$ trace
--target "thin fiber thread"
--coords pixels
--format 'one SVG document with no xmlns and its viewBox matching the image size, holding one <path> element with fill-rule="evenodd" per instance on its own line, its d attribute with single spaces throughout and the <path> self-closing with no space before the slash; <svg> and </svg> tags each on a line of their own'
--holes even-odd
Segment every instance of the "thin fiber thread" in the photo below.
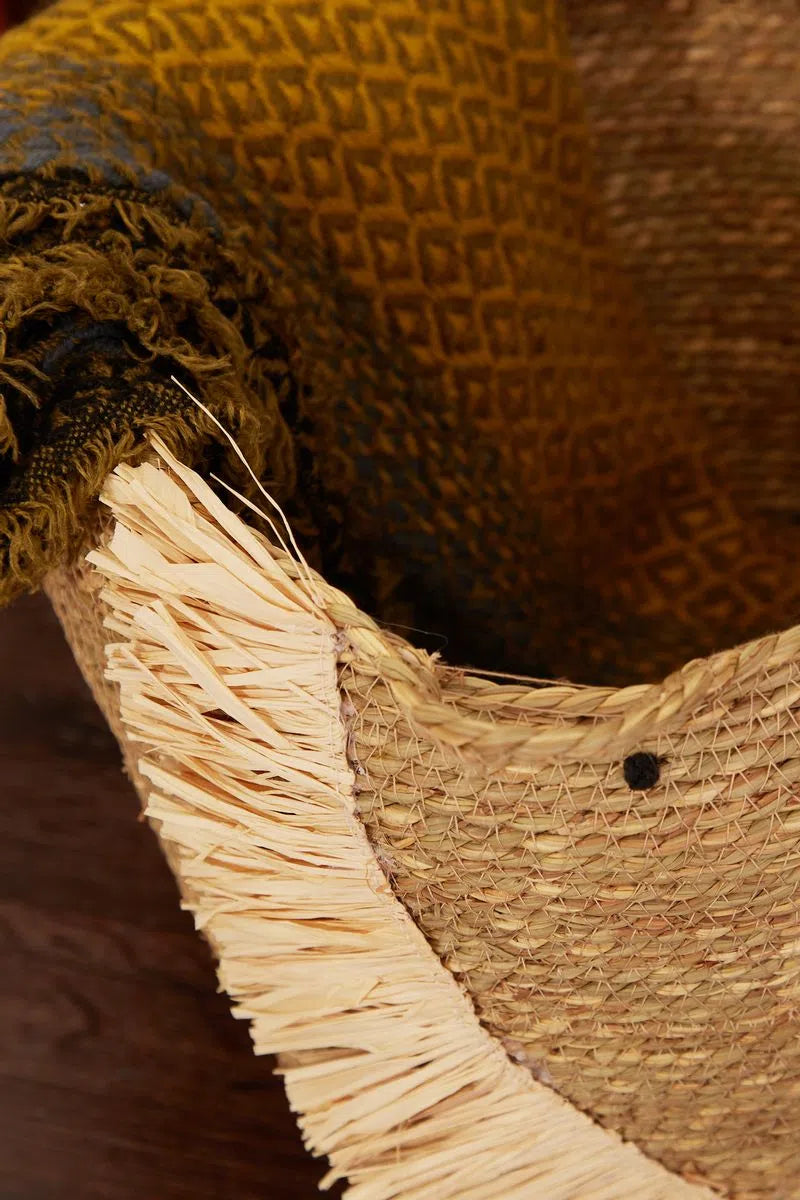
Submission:
<svg viewBox="0 0 800 1200">
<path fill-rule="evenodd" d="M 344 639 L 333 612 L 349 608 L 346 599 L 313 576 L 312 591 L 294 561 L 253 533 L 188 469 L 157 444 L 163 466 L 120 467 L 108 480 L 103 496 L 115 519 L 110 539 L 88 557 L 103 581 L 109 631 L 108 676 L 119 689 L 119 720 L 147 785 L 146 811 L 170 850 L 187 904 L 218 955 L 221 982 L 232 996 L 237 1015 L 250 1020 L 256 1051 L 282 1053 L 287 1089 L 310 1148 L 332 1160 L 327 1182 L 346 1175 L 354 1200 L 496 1200 L 500 1197 L 699 1200 L 711 1193 L 671 1174 L 582 1115 L 516 1065 L 478 1023 L 468 999 L 434 954 L 394 896 L 356 818 L 336 665 Z"/>
</svg>

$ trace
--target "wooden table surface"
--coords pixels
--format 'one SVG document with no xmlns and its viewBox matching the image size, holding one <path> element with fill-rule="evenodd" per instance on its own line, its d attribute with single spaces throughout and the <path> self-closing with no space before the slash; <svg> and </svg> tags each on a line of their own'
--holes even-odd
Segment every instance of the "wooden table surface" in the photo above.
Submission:
<svg viewBox="0 0 800 1200">
<path fill-rule="evenodd" d="M 270 1061 L 253 1056 L 245 1025 L 231 1019 L 224 996 L 219 996 L 208 950 L 178 906 L 177 890 L 152 833 L 138 819 L 138 801 L 121 771 L 118 749 L 86 689 L 45 600 L 37 596 L 0 613 L 0 780 L 2 784 L 0 855 L 0 1200 L 304 1200 L 313 1197 L 324 1165 L 306 1156 Z"/>
</svg>

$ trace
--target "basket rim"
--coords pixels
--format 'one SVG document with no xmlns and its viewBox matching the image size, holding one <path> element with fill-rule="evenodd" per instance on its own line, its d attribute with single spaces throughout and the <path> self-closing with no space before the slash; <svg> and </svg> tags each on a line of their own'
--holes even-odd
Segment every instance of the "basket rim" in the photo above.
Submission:
<svg viewBox="0 0 800 1200">
<path fill-rule="evenodd" d="M 259 485 L 286 528 L 288 543 L 273 520 L 243 496 L 238 497 L 272 527 L 277 543 L 250 524 L 251 536 L 267 545 L 286 573 L 339 630 L 339 662 L 386 683 L 398 708 L 417 732 L 460 760 L 490 770 L 528 771 L 563 761 L 601 762 L 627 753 L 693 722 L 712 723 L 724 717 L 725 705 L 715 714 L 715 699 L 734 682 L 742 693 L 769 675 L 772 689 L 783 683 L 789 690 L 780 708 L 800 698 L 800 679 L 792 683 L 792 666 L 800 657 L 800 623 L 706 657 L 692 659 L 659 682 L 617 688 L 501 676 L 488 678 L 478 670 L 442 663 L 440 656 L 415 647 L 398 633 L 385 628 L 305 561 L 286 517 L 277 502 Z M 172 466 L 176 461 L 158 434 L 148 435 L 156 456 Z M 773 706 L 768 703 L 759 710 L 765 716 Z"/>
<path fill-rule="evenodd" d="M 569 759 L 600 761 L 626 753 L 686 725 L 689 719 L 702 715 L 705 721 L 713 714 L 715 698 L 735 681 L 743 693 L 759 679 L 785 669 L 800 658 L 800 624 L 702 658 L 692 659 L 659 682 L 617 688 L 509 677 L 487 678 L 479 672 L 442 663 L 438 656 L 416 648 L 399 635 L 382 628 L 342 593 L 319 578 L 327 611 L 349 643 L 341 659 L 386 681 L 399 707 L 417 731 L 468 760 L 492 768 L 526 768 Z M 800 681 L 794 686 L 800 698 Z"/>
</svg>

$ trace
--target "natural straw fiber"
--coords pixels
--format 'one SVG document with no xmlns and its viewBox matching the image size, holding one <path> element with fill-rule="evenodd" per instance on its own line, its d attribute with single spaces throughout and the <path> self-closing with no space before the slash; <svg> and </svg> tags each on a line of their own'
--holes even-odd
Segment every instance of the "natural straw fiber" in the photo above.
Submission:
<svg viewBox="0 0 800 1200">
<path fill-rule="evenodd" d="M 208 809 L 207 789 L 218 786 L 218 769 L 206 759 L 190 768 L 194 791 L 182 781 L 184 746 L 197 721 L 210 739 L 234 732 L 231 719 L 268 745 L 248 760 L 267 789 L 285 787 L 287 736 L 310 737 L 302 720 L 272 729 L 279 708 L 227 659 L 233 635 L 295 693 L 303 678 L 304 636 L 317 656 L 321 637 L 338 663 L 339 719 L 347 728 L 348 783 L 335 785 L 346 794 L 355 779 L 355 803 L 381 869 L 445 967 L 464 984 L 484 1025 L 531 1074 L 689 1181 L 708 1181 L 722 1196 L 788 1200 L 798 1195 L 798 1140 L 800 953 L 799 887 L 800 839 L 797 630 L 694 664 L 656 688 L 603 689 L 499 683 L 447 668 L 381 628 L 314 574 L 309 597 L 306 572 L 236 520 L 193 474 L 166 458 L 207 511 L 205 541 L 194 530 L 197 512 L 164 471 L 120 469 L 105 489 L 118 523 L 111 548 L 92 557 L 109 581 L 112 635 L 125 634 L 125 644 L 111 651 L 111 675 L 122 687 L 122 741 L 145 774 L 152 771 L 131 738 L 157 747 L 158 801 L 149 800 L 151 814 L 172 823 L 161 831 L 189 904 L 203 914 L 217 909 L 193 890 L 207 877 L 206 849 L 217 844 L 213 821 L 191 854 L 180 852 L 183 807 Z M 233 557 L 219 526 L 272 574 L 303 612 L 292 617 L 298 661 L 287 668 L 285 634 L 266 642 L 251 590 L 267 588 L 251 565 Z M 291 962 L 247 968 L 245 992 L 211 923 L 210 936 L 223 961 L 223 978 L 256 1021 L 256 1042 L 261 1049 L 291 1050 L 247 989 L 264 994 L 295 978 Z M 210 637 L 207 612 L 221 608 L 226 641 L 212 659 L 245 689 L 230 695 L 193 655 L 185 636 Z M 623 778 L 622 756 L 635 746 L 661 758 L 661 780 L 648 793 L 633 793 Z M 225 810 L 236 827 L 237 864 L 261 853 L 265 825 L 246 824 L 239 793 Z M 187 709 L 172 714 L 170 692 L 190 664 L 206 698 L 181 691 Z M 236 925 L 236 950 L 272 936 L 263 917 Z M 305 821 L 294 823 L 299 871 L 318 859 Z M 304 739 L 308 761 L 299 769 L 314 805 L 317 751 Z M 66 612 L 77 612 L 73 581 L 52 579 Z M 317 983 L 293 983 L 295 1000 L 306 986 L 312 1019 L 318 1016 Z M 353 1165 L 340 1145 L 310 1135 L 314 1147 Z M 141 664 L 131 646 L 146 637 L 157 640 Z M 87 635 L 83 624 L 73 645 L 92 671 L 92 656 L 78 642 Z M 250 912 L 252 900 L 233 890 L 236 911 Z M 160 557 L 178 556 L 174 579 Z M 131 623 L 141 603 L 143 627 Z M 214 897 L 231 901 L 229 885 Z"/>
<path fill-rule="evenodd" d="M 243 524 L 198 477 L 156 443 L 163 466 L 119 467 L 102 494 L 114 517 L 113 532 L 88 559 L 103 580 L 109 635 L 108 678 L 119 690 L 118 719 L 146 791 L 146 811 L 168 848 L 188 906 L 219 957 L 220 981 L 233 998 L 236 1015 L 250 1020 L 256 1051 L 282 1053 L 287 1089 L 311 1149 L 330 1156 L 328 1181 L 349 1176 L 353 1200 L 490 1200 L 501 1197 L 598 1200 L 710 1200 L 711 1193 L 672 1175 L 584 1117 L 511 1060 L 478 1023 L 467 997 L 440 963 L 390 889 L 354 812 L 354 771 L 348 755 L 348 706 L 343 709 L 336 663 L 348 646 L 335 614 L 358 615 L 347 600 Z"/>
<path fill-rule="evenodd" d="M 740 1198 L 800 1196 L 800 721 L 800 639 L 797 629 L 689 667 L 662 687 L 622 691 L 501 685 L 433 668 L 441 695 L 425 696 L 430 681 L 422 673 L 413 697 L 374 656 L 356 651 L 342 682 L 356 715 L 352 750 L 360 764 L 358 809 L 397 892 L 447 966 L 466 984 L 486 1025 L 572 1101 L 677 1170 L 696 1170 L 722 1191 Z M 635 747 L 661 759 L 661 780 L 647 793 L 633 793 L 624 778 L 622 756 Z"/>
</svg>

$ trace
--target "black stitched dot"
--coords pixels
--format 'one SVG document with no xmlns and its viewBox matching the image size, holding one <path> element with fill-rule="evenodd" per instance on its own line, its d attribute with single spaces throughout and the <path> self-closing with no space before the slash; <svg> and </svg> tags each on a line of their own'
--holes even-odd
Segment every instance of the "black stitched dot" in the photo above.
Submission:
<svg viewBox="0 0 800 1200">
<path fill-rule="evenodd" d="M 652 787 L 658 782 L 660 775 L 660 760 L 650 752 L 636 752 L 625 759 L 623 769 L 625 781 L 632 790 L 646 790 Z"/>
</svg>

